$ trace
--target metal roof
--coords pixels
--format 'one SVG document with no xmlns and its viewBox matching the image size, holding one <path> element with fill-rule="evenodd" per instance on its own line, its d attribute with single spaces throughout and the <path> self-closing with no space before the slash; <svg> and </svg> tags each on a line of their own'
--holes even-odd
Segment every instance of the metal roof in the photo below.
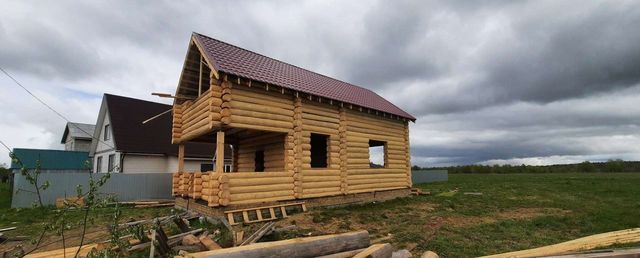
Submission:
<svg viewBox="0 0 640 258">
<path fill-rule="evenodd" d="M 95 125 L 91 124 L 68 122 L 65 128 L 65 130 L 62 137 L 61 142 L 63 145 L 66 141 L 67 135 L 69 135 L 73 138 L 77 138 L 92 139 L 95 128 Z"/>
<path fill-rule="evenodd" d="M 193 39 L 201 46 L 203 53 L 212 63 L 213 68 L 221 72 L 282 87 L 297 91 L 364 107 L 395 115 L 415 121 L 414 117 L 380 96 L 371 90 L 348 83 L 326 76 L 262 55 L 212 38 L 198 33 L 193 33 Z"/>
<path fill-rule="evenodd" d="M 13 151 L 14 155 L 19 159 L 27 169 L 34 169 L 38 160 L 40 163 L 40 168 L 43 170 L 87 170 L 91 169 L 87 162 L 89 161 L 88 152 L 41 149 L 35 149 L 15 148 Z M 19 165 L 12 160 L 11 169 L 20 169 Z"/>
</svg>

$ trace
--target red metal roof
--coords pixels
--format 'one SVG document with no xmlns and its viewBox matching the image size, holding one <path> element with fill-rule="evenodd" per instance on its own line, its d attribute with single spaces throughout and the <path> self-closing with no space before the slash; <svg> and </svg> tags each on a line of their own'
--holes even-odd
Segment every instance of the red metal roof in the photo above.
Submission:
<svg viewBox="0 0 640 258">
<path fill-rule="evenodd" d="M 217 71 L 290 89 L 318 96 L 364 107 L 392 114 L 415 121 L 414 117 L 372 91 L 367 89 L 332 78 L 256 53 L 194 32 L 193 37 L 201 47 L 208 59 Z"/>
</svg>

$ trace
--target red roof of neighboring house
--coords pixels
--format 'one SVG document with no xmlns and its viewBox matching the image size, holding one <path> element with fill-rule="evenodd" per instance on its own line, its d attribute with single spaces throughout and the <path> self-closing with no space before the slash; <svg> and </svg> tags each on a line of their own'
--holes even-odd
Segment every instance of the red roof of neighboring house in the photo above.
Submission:
<svg viewBox="0 0 640 258">
<path fill-rule="evenodd" d="M 259 54 L 194 32 L 193 37 L 202 48 L 202 50 L 217 71 L 290 89 L 364 107 L 392 114 L 415 121 L 414 117 L 372 91 L 367 89 L 335 79 Z"/>
</svg>

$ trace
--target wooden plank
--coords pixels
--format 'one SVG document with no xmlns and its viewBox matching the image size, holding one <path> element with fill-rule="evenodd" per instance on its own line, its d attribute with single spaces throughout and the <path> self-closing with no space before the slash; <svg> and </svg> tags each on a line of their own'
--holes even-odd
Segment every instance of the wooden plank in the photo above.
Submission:
<svg viewBox="0 0 640 258">
<path fill-rule="evenodd" d="M 620 244 L 640 242 L 640 227 L 631 229 L 609 232 L 585 237 L 557 244 L 530 249 L 493 255 L 485 256 L 480 258 L 496 258 L 519 257 L 530 257 L 545 256 L 582 250 L 588 250 L 600 247 L 616 244 Z"/>
</svg>

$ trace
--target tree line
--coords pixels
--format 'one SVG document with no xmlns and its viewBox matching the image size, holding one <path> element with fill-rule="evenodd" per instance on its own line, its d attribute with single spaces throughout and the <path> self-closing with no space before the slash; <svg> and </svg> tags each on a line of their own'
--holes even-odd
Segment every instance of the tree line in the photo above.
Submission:
<svg viewBox="0 0 640 258">
<path fill-rule="evenodd" d="M 472 165 L 465 165 L 445 167 L 426 167 L 412 166 L 413 170 L 448 170 L 449 173 L 570 173 L 593 172 L 640 172 L 640 161 L 625 161 L 619 159 L 615 160 L 609 160 L 605 162 L 593 162 L 585 161 L 581 163 L 571 164 L 545 165 L 543 166 L 523 165 L 480 165 L 476 164 Z"/>
</svg>

